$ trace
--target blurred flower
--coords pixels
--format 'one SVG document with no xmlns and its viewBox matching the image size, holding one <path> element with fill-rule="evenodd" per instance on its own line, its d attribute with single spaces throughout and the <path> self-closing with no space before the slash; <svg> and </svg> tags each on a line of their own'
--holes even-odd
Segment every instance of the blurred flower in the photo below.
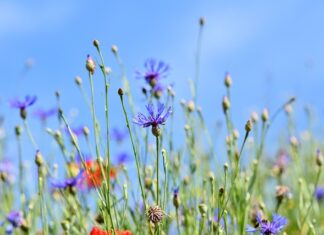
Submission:
<svg viewBox="0 0 324 235">
<path fill-rule="evenodd" d="M 165 77 L 167 76 L 170 69 L 169 65 L 165 63 L 162 61 L 156 61 L 155 59 L 151 58 L 149 59 L 147 59 L 144 65 L 146 69 L 146 71 L 145 72 L 141 72 L 137 71 L 136 74 L 138 78 L 144 78 L 147 83 L 152 87 L 153 87 L 158 83 L 160 79 Z"/>
<path fill-rule="evenodd" d="M 117 157 L 117 165 L 121 165 L 128 161 L 130 158 L 129 154 L 126 152 L 122 152 L 118 154 Z"/>
<path fill-rule="evenodd" d="M 247 232 L 257 232 L 259 231 L 261 235 L 277 235 L 284 227 L 287 223 L 287 222 L 286 218 L 276 214 L 273 214 L 273 220 L 272 222 L 265 220 L 261 218 L 261 214 L 259 213 L 257 217 L 257 220 L 258 224 L 257 228 L 254 228 L 250 226 L 248 226 Z"/>
<path fill-rule="evenodd" d="M 120 143 L 124 141 L 124 140 L 128 135 L 128 130 L 126 129 L 121 130 L 117 128 L 113 128 L 112 130 L 111 137 L 113 139 L 117 142 Z"/>
<path fill-rule="evenodd" d="M 40 108 L 38 109 L 33 113 L 35 117 L 39 118 L 41 121 L 45 121 L 50 117 L 57 113 L 57 109 L 55 108 L 53 108 L 48 110 L 40 109 Z"/>
<path fill-rule="evenodd" d="M 36 96 L 30 96 L 28 95 L 26 96 L 24 101 L 20 101 L 17 99 L 15 99 L 11 101 L 10 102 L 11 107 L 21 109 L 25 109 L 29 106 L 33 105 L 36 102 L 37 98 Z"/>
<path fill-rule="evenodd" d="M 14 229 L 20 227 L 24 222 L 23 215 L 22 211 L 18 211 L 14 210 L 7 214 L 6 219 L 9 224 L 7 225 L 6 230 L 6 234 L 13 234 Z M 3 222 L 0 222 L 1 227 L 4 223 L 4 220 Z"/>
<path fill-rule="evenodd" d="M 87 160 L 85 161 L 86 169 L 83 173 L 83 177 L 87 186 L 90 188 L 96 187 L 100 186 L 103 180 L 103 176 L 101 173 L 100 167 L 97 161 L 98 160 Z M 117 174 L 117 170 L 115 167 L 111 166 L 110 169 L 110 180 L 112 180 L 116 179 Z M 103 165 L 104 170 L 107 167 Z"/>
<path fill-rule="evenodd" d="M 61 181 L 57 179 L 51 179 L 51 184 L 54 188 L 59 189 L 64 189 L 76 187 L 79 185 L 80 185 L 81 175 L 82 177 L 82 171 L 80 171 L 78 175 L 76 177 L 68 178 L 62 181 Z"/>
<path fill-rule="evenodd" d="M 15 168 L 13 164 L 10 160 L 5 159 L 0 162 L 0 180 L 1 180 L 8 183 L 12 183 L 14 181 L 15 177 Z"/>
<path fill-rule="evenodd" d="M 315 196 L 318 201 L 320 201 L 324 200 L 324 186 L 318 186 L 315 191 Z"/>
<path fill-rule="evenodd" d="M 84 134 L 84 126 L 80 126 L 75 128 L 70 127 L 71 130 L 73 134 L 77 137 L 78 137 Z M 65 128 L 65 131 L 67 135 L 69 135 L 69 131 L 68 128 Z"/>
<path fill-rule="evenodd" d="M 287 167 L 289 163 L 290 159 L 288 153 L 284 150 L 279 150 L 279 152 L 277 154 L 275 162 L 273 167 L 273 171 L 279 175 L 283 174 Z"/>
<path fill-rule="evenodd" d="M 114 234 L 113 231 L 109 231 L 108 234 L 106 231 L 102 230 L 101 229 L 97 227 L 93 227 L 92 230 L 91 230 L 89 235 L 109 235 L 107 234 L 111 235 Z M 128 230 L 115 230 L 116 235 L 132 235 L 132 232 Z"/>
<path fill-rule="evenodd" d="M 18 101 L 20 100 L 16 99 L 10 101 L 10 106 L 14 108 L 16 108 L 20 110 L 20 115 L 22 119 L 26 119 L 27 115 L 26 108 L 34 104 L 36 102 L 37 98 L 36 96 L 29 96 L 27 95 L 23 101 Z"/>
<path fill-rule="evenodd" d="M 150 115 L 146 117 L 143 113 L 138 113 L 136 117 L 133 120 L 134 123 L 140 125 L 138 126 L 147 127 L 152 126 L 152 132 L 155 136 L 159 136 L 157 135 L 161 134 L 156 132 L 159 131 L 159 125 L 164 125 L 164 124 L 166 120 L 172 112 L 170 107 L 169 107 L 164 115 L 161 114 L 164 112 L 165 108 L 164 104 L 158 102 L 158 106 L 156 115 L 155 116 L 154 108 L 152 103 L 151 103 L 146 106 L 146 108 L 149 114 Z"/>
</svg>

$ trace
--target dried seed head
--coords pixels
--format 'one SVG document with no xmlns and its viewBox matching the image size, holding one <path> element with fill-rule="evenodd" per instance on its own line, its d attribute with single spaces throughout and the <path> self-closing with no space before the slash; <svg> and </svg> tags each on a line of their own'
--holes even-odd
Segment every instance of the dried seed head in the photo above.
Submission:
<svg viewBox="0 0 324 235">
<path fill-rule="evenodd" d="M 147 217 L 149 222 L 153 223 L 154 224 L 159 224 L 163 219 L 165 215 L 165 212 L 158 206 L 150 206 L 146 214 Z"/>
</svg>

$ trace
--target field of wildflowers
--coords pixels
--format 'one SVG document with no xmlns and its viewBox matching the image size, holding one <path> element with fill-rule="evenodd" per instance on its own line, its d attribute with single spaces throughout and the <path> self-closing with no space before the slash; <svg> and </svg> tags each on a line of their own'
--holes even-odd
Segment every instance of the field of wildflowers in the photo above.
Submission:
<svg viewBox="0 0 324 235">
<path fill-rule="evenodd" d="M 111 69 L 104 59 L 104 53 L 98 40 L 93 41 L 94 54 L 85 56 L 85 65 L 80 65 L 80 70 L 86 69 L 88 78 L 76 77 L 74 82 L 82 95 L 84 103 L 92 120 L 87 126 L 75 127 L 71 125 L 62 104 L 61 94 L 64 90 L 55 92 L 57 107 L 49 109 L 37 109 L 37 96 L 29 95 L 11 100 L 10 105 L 20 117 L 20 123 L 13 127 L 16 139 L 18 165 L 6 156 L 5 149 L 6 139 L 1 139 L 0 152 L 0 234 L 66 234 L 115 235 L 138 234 L 261 234 L 265 235 L 288 234 L 324 234 L 324 199 L 322 142 L 310 130 L 300 135 L 296 133 L 293 115 L 295 96 L 283 101 L 277 110 L 257 110 L 246 120 L 243 133 L 239 133 L 232 117 L 231 87 L 236 83 L 229 73 L 224 74 L 224 99 L 210 104 L 210 109 L 222 109 L 227 132 L 226 139 L 221 139 L 224 156 L 216 154 L 212 132 L 216 131 L 208 128 L 198 99 L 200 46 L 205 19 L 201 17 L 196 57 L 196 74 L 190 85 L 192 97 L 186 101 L 176 95 L 176 88 L 168 78 L 171 69 L 168 63 L 152 58 L 147 59 L 132 78 L 127 77 L 117 46 L 112 46 L 111 51 L 119 65 L 120 76 L 118 81 L 110 79 Z M 274 156 L 269 157 L 266 152 L 268 132 L 275 120 L 287 118 L 287 127 L 283 132 L 291 138 L 289 144 L 281 144 Z M 54 146 L 61 152 L 53 157 L 44 149 L 40 149 L 28 120 L 33 118 L 38 118 L 44 128 L 44 133 L 53 139 L 47 146 Z M 25 146 L 21 142 L 22 136 L 27 136 L 35 154 L 34 165 L 27 170 L 23 163 Z M 136 105 L 129 79 L 137 79 L 142 84 L 143 102 Z M 110 116 L 112 112 L 119 112 L 123 114 L 118 127 L 110 126 Z M 94 79 L 103 83 L 99 91 L 95 90 Z M 47 119 L 56 119 L 56 126 L 47 126 Z M 119 97 L 120 103 L 109 102 L 111 95 Z M 111 90 L 111 83 L 122 84 L 118 90 Z M 112 147 L 121 149 L 118 154 L 112 152 Z M 180 119 L 184 121 L 184 127 L 178 125 Z M 99 98 L 105 106 L 98 105 Z"/>
</svg>

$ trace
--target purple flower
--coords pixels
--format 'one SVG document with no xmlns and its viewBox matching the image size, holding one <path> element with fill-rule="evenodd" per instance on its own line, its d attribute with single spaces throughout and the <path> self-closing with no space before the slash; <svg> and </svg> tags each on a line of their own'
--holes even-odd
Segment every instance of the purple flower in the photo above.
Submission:
<svg viewBox="0 0 324 235">
<path fill-rule="evenodd" d="M 129 154 L 125 152 L 122 152 L 118 154 L 117 157 L 117 165 L 121 165 L 123 164 L 130 159 L 130 158 Z"/>
<path fill-rule="evenodd" d="M 57 113 L 57 109 L 55 108 L 51 108 L 53 109 L 46 110 L 42 109 L 38 109 L 33 113 L 35 117 L 39 118 L 42 121 L 46 121 L 46 119 L 53 115 Z"/>
<path fill-rule="evenodd" d="M 113 128 L 111 135 L 111 138 L 115 140 L 115 141 L 119 143 L 123 142 L 123 141 L 127 136 L 128 135 L 128 131 L 127 129 L 121 130 L 117 128 Z"/>
<path fill-rule="evenodd" d="M 15 177 L 14 178 L 15 172 L 15 168 L 12 162 L 6 159 L 5 159 L 0 162 L 0 174 L 3 180 L 4 178 L 5 182 L 9 182 L 7 183 L 13 182 Z"/>
<path fill-rule="evenodd" d="M 20 101 L 17 99 L 13 99 L 15 100 L 10 101 L 10 106 L 14 108 L 16 108 L 20 110 L 20 115 L 22 119 L 26 119 L 27 115 L 26 108 L 32 105 L 36 102 L 37 98 L 36 96 L 26 96 L 24 101 Z"/>
<path fill-rule="evenodd" d="M 179 187 L 176 187 L 173 191 L 173 197 L 178 197 L 179 191 Z"/>
<path fill-rule="evenodd" d="M 318 186 L 315 191 L 315 196 L 318 201 L 320 201 L 324 200 L 324 186 Z"/>
<path fill-rule="evenodd" d="M 33 105 L 36 102 L 37 98 L 36 96 L 30 96 L 28 95 L 26 96 L 24 101 L 20 101 L 17 99 L 15 99 L 11 101 L 10 102 L 11 107 L 21 109 L 19 110 L 24 109 L 25 109 L 29 106 Z"/>
<path fill-rule="evenodd" d="M 257 220 L 258 224 L 257 228 L 254 228 L 250 226 L 247 228 L 247 232 L 255 232 L 259 231 L 261 235 L 277 235 L 284 227 L 287 223 L 287 222 L 286 218 L 276 214 L 273 214 L 273 218 L 272 222 L 265 220 L 261 218 L 261 214 L 259 213 L 257 217 Z"/>
<path fill-rule="evenodd" d="M 71 130 L 73 134 L 77 137 L 78 137 L 84 134 L 84 127 L 82 126 L 75 128 L 70 127 Z M 65 131 L 68 136 L 70 134 L 68 128 L 65 128 Z"/>
<path fill-rule="evenodd" d="M 136 74 L 138 78 L 144 78 L 147 83 L 150 84 L 151 87 L 154 87 L 157 82 L 162 78 L 163 78 L 167 76 L 170 69 L 169 65 L 165 63 L 162 61 L 156 61 L 155 59 L 151 58 L 149 59 L 147 59 L 144 65 L 146 69 L 146 71 L 145 72 L 141 72 L 137 71 Z"/>
<path fill-rule="evenodd" d="M 83 170 L 82 172 L 81 169 L 79 173 L 76 177 L 68 178 L 62 181 L 60 181 L 57 179 L 51 179 L 51 183 L 52 187 L 53 187 L 57 189 L 65 189 L 75 187 L 76 187 L 81 184 L 80 183 L 82 179 Z"/>
<path fill-rule="evenodd" d="M 133 120 L 134 123 L 139 125 L 143 127 L 150 127 L 148 126 L 156 127 L 159 125 L 164 125 L 164 124 L 166 120 L 172 112 L 170 106 L 167 111 L 163 116 L 162 114 L 164 111 L 165 107 L 163 103 L 158 103 L 158 106 L 157 113 L 155 116 L 154 108 L 152 103 L 151 103 L 147 105 L 146 108 L 149 114 L 150 115 L 146 117 L 144 114 L 140 113 L 138 113 L 138 114 Z"/>
<path fill-rule="evenodd" d="M 14 211 L 16 210 L 12 211 L 8 214 L 7 213 L 6 219 L 9 224 L 7 225 L 6 230 L 6 234 L 12 234 L 14 229 L 19 227 L 23 224 L 24 220 L 23 217 L 23 213 L 20 211 Z M 2 226 L 4 224 L 4 220 L 3 222 L 0 222 L 0 226 Z"/>
</svg>

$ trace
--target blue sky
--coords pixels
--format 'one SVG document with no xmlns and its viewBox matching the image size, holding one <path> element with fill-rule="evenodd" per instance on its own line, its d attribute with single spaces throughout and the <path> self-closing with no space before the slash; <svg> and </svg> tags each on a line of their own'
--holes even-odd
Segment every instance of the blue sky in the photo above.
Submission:
<svg viewBox="0 0 324 235">
<path fill-rule="evenodd" d="M 201 58 L 201 78 L 199 86 L 199 103 L 202 107 L 209 125 L 213 126 L 216 120 L 223 120 L 220 103 L 224 93 L 223 80 L 226 70 L 231 73 L 233 81 L 233 116 L 239 130 L 243 131 L 244 124 L 252 110 L 260 111 L 266 106 L 272 111 L 292 95 L 297 96 L 296 113 L 300 131 L 305 127 L 305 116 L 303 110 L 304 105 L 313 105 L 319 121 L 323 116 L 323 105 L 321 95 L 324 85 L 324 34 L 322 24 L 324 20 L 324 3 L 320 1 L 243 1 L 159 1 L 62 1 L 9 1 L 3 0 L 0 4 L 0 68 L 2 72 L 0 78 L 0 113 L 6 116 L 6 127 L 11 128 L 20 121 L 17 112 L 8 108 L 8 99 L 33 94 L 39 96 L 36 107 L 51 107 L 55 105 L 54 91 L 61 90 L 63 106 L 66 111 L 73 109 L 79 110 L 72 122 L 76 125 L 87 124 L 91 126 L 88 111 L 74 83 L 74 77 L 79 74 L 87 84 L 84 66 L 86 54 L 96 55 L 91 41 L 96 38 L 100 40 L 107 65 L 113 69 L 111 92 L 115 92 L 120 85 L 119 77 L 120 71 L 110 50 L 112 43 L 117 45 L 124 62 L 135 93 L 137 105 L 140 109 L 144 106 L 143 98 L 138 91 L 143 83 L 135 79 L 134 70 L 143 68 L 145 58 L 152 57 L 166 61 L 172 68 L 168 81 L 173 84 L 178 98 L 190 99 L 188 80 L 194 77 L 194 59 L 198 30 L 198 20 L 201 15 L 207 19 L 203 35 Z M 121 111 L 117 96 L 112 96 L 112 123 L 117 126 Z M 26 74 L 23 71 L 27 58 L 32 58 L 35 64 Z M 102 79 L 99 75 L 96 84 L 96 91 L 101 89 Z M 279 128 L 284 125 L 283 115 L 275 126 Z M 8 139 L 13 139 L 13 131 L 8 130 Z M 103 96 L 98 91 L 98 99 Z M 182 132 L 183 126 L 178 127 Z M 16 151 L 12 148 L 12 155 Z"/>
</svg>

